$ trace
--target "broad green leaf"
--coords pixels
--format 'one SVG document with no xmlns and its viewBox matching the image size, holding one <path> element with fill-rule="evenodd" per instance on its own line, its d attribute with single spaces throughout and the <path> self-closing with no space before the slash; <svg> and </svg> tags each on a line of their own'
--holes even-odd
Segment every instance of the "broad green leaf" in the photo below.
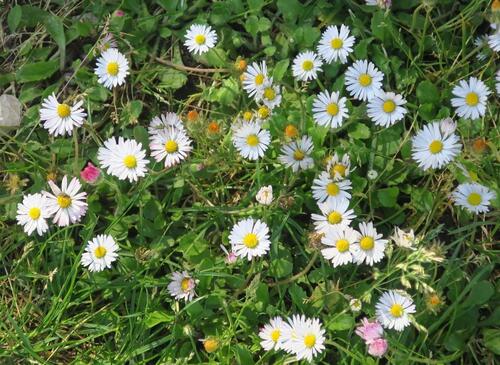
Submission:
<svg viewBox="0 0 500 365">
<path fill-rule="evenodd" d="M 345 313 L 337 316 L 329 323 L 328 322 L 327 328 L 332 331 L 342 331 L 347 330 L 353 328 L 355 323 L 354 318 L 350 315 Z"/>
<path fill-rule="evenodd" d="M 16 73 L 16 80 L 21 83 L 33 81 L 37 81 L 46 79 L 53 75 L 57 71 L 58 67 L 58 62 L 54 60 L 50 61 L 46 61 L 34 63 L 29 63 L 22 66 Z"/>
<path fill-rule="evenodd" d="M 174 321 L 175 317 L 173 314 L 170 314 L 164 311 L 155 311 L 150 313 L 149 313 L 143 323 L 147 326 L 145 327 L 151 328 L 161 323 L 170 323 Z"/>
<path fill-rule="evenodd" d="M 370 137 L 371 133 L 370 129 L 365 124 L 358 122 L 348 128 L 348 134 L 351 138 L 356 139 L 366 139 Z"/>
<path fill-rule="evenodd" d="M 7 21 L 9 29 L 13 34 L 17 29 L 21 21 L 22 15 L 22 7 L 18 5 L 15 5 L 10 11 L 7 18 Z"/>
<path fill-rule="evenodd" d="M 500 329 L 493 329 L 487 328 L 482 331 L 485 346 L 491 351 L 497 355 L 500 355 Z"/>
<path fill-rule="evenodd" d="M 416 92 L 417 97 L 422 104 L 429 103 L 435 104 L 439 102 L 440 98 L 438 88 L 434 84 L 427 80 L 426 80 L 419 83 L 417 87 Z"/>
<path fill-rule="evenodd" d="M 399 193 L 399 189 L 396 187 L 388 187 L 390 188 L 381 189 L 377 190 L 377 197 L 379 201 L 383 207 L 391 207 L 395 206 L 397 202 L 397 198 Z"/>
<path fill-rule="evenodd" d="M 43 20 L 44 25 L 51 36 L 52 36 L 59 48 L 60 55 L 60 70 L 63 70 L 65 62 L 66 40 L 64 32 L 64 27 L 61 19 L 54 15 L 47 15 Z"/>
<path fill-rule="evenodd" d="M 464 306 L 481 305 L 485 303 L 493 296 L 494 292 L 494 287 L 492 283 L 486 280 L 483 280 L 474 285 L 468 297 L 464 303 Z"/>
<path fill-rule="evenodd" d="M 288 68 L 289 64 L 289 59 L 283 59 L 276 63 L 273 70 L 273 80 L 277 81 L 281 81 L 283 78 Z"/>
</svg>

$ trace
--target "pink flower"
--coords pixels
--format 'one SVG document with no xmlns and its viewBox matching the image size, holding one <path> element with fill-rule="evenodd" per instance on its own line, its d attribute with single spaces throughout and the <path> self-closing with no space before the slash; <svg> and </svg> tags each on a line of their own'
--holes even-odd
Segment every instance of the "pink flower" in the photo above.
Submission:
<svg viewBox="0 0 500 365">
<path fill-rule="evenodd" d="M 383 338 L 379 338 L 372 341 L 368 344 L 368 353 L 373 356 L 377 357 L 381 357 L 387 352 L 388 346 L 387 340 Z"/>
<path fill-rule="evenodd" d="M 81 177 L 85 182 L 90 183 L 92 184 L 96 182 L 100 175 L 100 170 L 90 162 L 89 161 L 87 165 L 80 173 Z"/>
<path fill-rule="evenodd" d="M 225 262 L 229 264 L 235 263 L 237 261 L 237 257 L 235 253 L 231 251 L 230 253 L 223 245 L 220 245 L 221 249 L 223 250 L 226 255 Z"/>
<path fill-rule="evenodd" d="M 372 341 L 381 338 L 383 334 L 383 329 L 379 322 L 375 320 L 374 322 L 370 322 L 366 317 L 361 320 L 362 324 L 356 328 L 356 334 L 359 336 L 368 344 Z"/>
<path fill-rule="evenodd" d="M 121 17 L 125 15 L 125 12 L 122 10 L 119 9 L 115 11 L 114 15 L 118 17 Z"/>
</svg>

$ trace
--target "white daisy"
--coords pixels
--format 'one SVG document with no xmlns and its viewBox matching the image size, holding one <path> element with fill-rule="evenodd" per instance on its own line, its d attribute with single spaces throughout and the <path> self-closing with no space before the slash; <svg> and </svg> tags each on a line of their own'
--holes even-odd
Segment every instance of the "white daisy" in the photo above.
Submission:
<svg viewBox="0 0 500 365">
<path fill-rule="evenodd" d="M 316 53 L 310 51 L 306 51 L 297 55 L 294 60 L 292 67 L 293 75 L 296 79 L 304 81 L 312 80 L 317 78 L 317 73 L 321 71 L 322 62 Z"/>
<path fill-rule="evenodd" d="M 498 52 L 500 51 L 500 30 L 497 30 L 492 34 L 488 36 L 488 44 L 493 51 Z"/>
<path fill-rule="evenodd" d="M 322 352 L 325 348 L 324 344 L 325 340 L 325 332 L 318 319 L 309 319 L 304 316 L 293 315 L 291 319 L 288 320 L 289 327 L 283 332 L 283 343 L 282 347 L 289 353 L 294 354 L 298 360 L 307 359 L 310 363 L 313 358 Z"/>
<path fill-rule="evenodd" d="M 88 206 L 86 201 L 87 193 L 85 192 L 79 192 L 82 186 L 76 177 L 73 177 L 68 185 L 67 176 L 64 176 L 60 188 L 51 180 L 47 181 L 53 194 L 45 191 L 43 193 L 47 198 L 47 210 L 49 215 L 54 215 L 53 220 L 59 227 L 67 226 L 71 223 L 77 223 L 86 214 L 87 206 Z"/>
<path fill-rule="evenodd" d="M 42 194 L 38 193 L 24 196 L 22 203 L 18 203 L 17 208 L 17 214 L 16 218 L 19 225 L 22 225 L 25 232 L 30 235 L 36 230 L 37 234 L 41 236 L 45 232 L 48 230 L 48 225 L 46 221 L 50 216 L 47 206 L 47 198 Z"/>
<path fill-rule="evenodd" d="M 197 54 L 201 54 L 205 53 L 209 50 L 214 47 L 217 41 L 217 33 L 208 25 L 192 24 L 186 33 L 184 45 L 186 46 L 191 53 Z"/>
<path fill-rule="evenodd" d="M 348 109 L 346 105 L 347 98 L 341 97 L 339 92 L 332 92 L 330 95 L 328 91 L 323 91 L 318 94 L 314 100 L 313 103 L 312 109 L 314 121 L 321 126 L 332 128 L 337 128 L 341 126 L 344 118 L 348 118 Z"/>
<path fill-rule="evenodd" d="M 260 330 L 259 335 L 261 339 L 260 345 L 267 351 L 274 349 L 275 350 L 280 350 L 283 345 L 283 333 L 285 329 L 289 325 L 280 317 L 274 317 Z"/>
<path fill-rule="evenodd" d="M 249 122 L 251 123 L 246 123 L 238 130 L 233 135 L 233 143 L 235 147 L 239 152 L 242 157 L 252 160 L 256 160 L 261 157 L 263 157 L 268 147 L 271 140 L 271 136 L 268 130 L 261 129 L 259 123 L 255 122 Z"/>
<path fill-rule="evenodd" d="M 97 66 L 95 69 L 95 73 L 98 77 L 98 82 L 109 89 L 125 83 L 125 79 L 129 72 L 129 64 L 125 56 L 116 49 L 110 48 L 102 53 L 100 58 L 97 61 Z"/>
<path fill-rule="evenodd" d="M 170 127 L 160 131 L 152 137 L 150 145 L 151 155 L 157 162 L 164 160 L 165 168 L 168 168 L 179 163 L 187 157 L 188 153 L 192 150 L 191 141 L 184 131 Z"/>
<path fill-rule="evenodd" d="M 488 44 L 488 36 L 486 35 L 482 35 L 475 38 L 474 43 L 475 46 L 481 50 L 477 53 L 476 58 L 480 61 L 484 61 L 487 57 L 487 55 L 484 49 Z"/>
<path fill-rule="evenodd" d="M 255 257 L 262 256 L 268 252 L 270 247 L 269 233 L 269 229 L 266 223 L 265 223 L 260 220 L 255 220 L 251 218 L 247 218 L 239 221 L 238 223 L 233 226 L 229 236 L 229 240 L 232 246 L 232 250 L 238 257 L 247 257 L 248 260 L 252 260 Z"/>
<path fill-rule="evenodd" d="M 250 97 L 256 94 L 263 89 L 265 83 L 268 79 L 267 70 L 267 64 L 263 61 L 259 64 L 254 62 L 249 66 L 247 67 L 247 71 L 242 75 L 243 81 L 243 87 L 246 91 Z"/>
<path fill-rule="evenodd" d="M 319 203 L 318 205 L 323 215 L 312 214 L 312 218 L 317 232 L 325 234 L 330 230 L 349 226 L 351 222 L 355 217 L 353 209 L 348 209 L 349 205 L 349 201 L 346 198 L 333 201 L 328 201 L 324 203 Z"/>
<path fill-rule="evenodd" d="M 177 271 L 172 273 L 172 281 L 168 284 L 167 288 L 171 296 L 178 300 L 184 299 L 186 301 L 191 301 L 195 295 L 196 281 L 186 271 L 178 272 Z"/>
<path fill-rule="evenodd" d="M 458 85 L 453 88 L 452 93 L 457 97 L 451 98 L 451 103 L 456 109 L 456 113 L 461 117 L 469 119 L 477 119 L 485 115 L 487 99 L 490 92 L 489 88 L 480 80 L 472 76 L 468 81 L 461 80 Z"/>
<path fill-rule="evenodd" d="M 401 331 L 410 324 L 409 315 L 415 313 L 415 306 L 409 295 L 405 292 L 401 292 L 405 294 L 403 295 L 397 291 L 391 290 L 383 293 L 376 305 L 376 312 L 377 320 L 386 328 L 391 329 L 393 328 L 398 331 Z"/>
<path fill-rule="evenodd" d="M 111 48 L 115 48 L 119 47 L 112 33 L 107 33 L 101 38 L 99 42 L 98 49 L 102 52 L 107 50 Z"/>
<path fill-rule="evenodd" d="M 117 259 L 119 247 L 111 235 L 98 235 L 90 241 L 89 241 L 81 258 L 81 263 L 83 267 L 88 267 L 89 271 L 94 272 L 102 271 L 107 268 L 111 268 L 111 264 Z"/>
<path fill-rule="evenodd" d="M 83 108 L 81 108 L 83 101 L 78 102 L 72 106 L 65 103 L 59 103 L 54 93 L 42 101 L 42 106 L 39 113 L 40 115 L 40 120 L 44 122 L 43 127 L 52 135 L 56 136 L 60 135 L 62 136 L 66 134 L 71 135 L 74 128 L 82 125 L 87 114 L 85 113 Z"/>
<path fill-rule="evenodd" d="M 269 185 L 261 188 L 260 189 L 256 195 L 256 198 L 257 202 L 263 205 L 269 205 L 272 203 L 273 199 L 273 189 L 271 185 Z"/>
<path fill-rule="evenodd" d="M 496 199 L 496 194 L 492 191 L 486 187 L 477 183 L 461 183 L 452 194 L 454 200 L 456 205 L 460 206 L 466 209 L 470 212 L 476 214 L 485 213 L 489 211 L 489 206 L 492 200 Z"/>
<path fill-rule="evenodd" d="M 378 126 L 389 127 L 391 126 L 403 118 L 407 111 L 402 105 L 406 104 L 406 100 L 401 95 L 390 92 L 378 91 L 375 96 L 368 101 L 367 113 L 371 120 Z"/>
<path fill-rule="evenodd" d="M 352 245 L 356 246 L 357 255 L 355 259 L 358 264 L 365 263 L 371 266 L 375 263 L 377 263 L 382 260 L 385 254 L 384 253 L 388 240 L 382 238 L 383 234 L 378 234 L 376 229 L 374 227 L 372 222 L 367 223 L 363 222 L 359 224 L 359 233 L 360 231 L 359 239 Z"/>
<path fill-rule="evenodd" d="M 348 154 L 344 154 L 341 161 L 337 153 L 333 153 L 335 154 L 329 159 L 327 164 L 326 171 L 329 172 L 331 177 L 336 181 L 338 181 L 348 177 L 350 173 L 350 158 Z"/>
<path fill-rule="evenodd" d="M 314 199 L 319 203 L 330 202 L 345 199 L 350 200 L 351 196 L 349 192 L 352 187 L 350 180 L 344 179 L 339 181 L 334 179 L 330 176 L 329 172 L 324 171 L 320 173 L 318 178 L 314 179 L 312 187 L 312 191 Z"/>
<path fill-rule="evenodd" d="M 267 107 L 271 109 L 271 110 L 280 105 L 282 99 L 280 86 L 273 85 L 273 79 L 271 78 L 266 80 L 262 86 L 258 91 L 257 89 L 256 98 L 257 101 L 262 101 Z"/>
<path fill-rule="evenodd" d="M 317 50 L 319 54 L 325 62 L 330 63 L 338 60 L 343 64 L 347 62 L 347 57 L 353 50 L 352 48 L 355 41 L 355 37 L 349 35 L 350 31 L 349 27 L 342 24 L 340 29 L 336 26 L 329 26 L 323 33 L 318 45 Z"/>
<path fill-rule="evenodd" d="M 148 132 L 151 137 L 156 134 L 160 131 L 169 128 L 174 128 L 182 131 L 186 131 L 183 123 L 179 116 L 175 113 L 171 112 L 167 112 L 159 116 L 154 117 L 151 121 L 148 128 Z"/>
<path fill-rule="evenodd" d="M 314 145 L 312 140 L 310 136 L 305 135 L 299 140 L 294 140 L 284 145 L 281 150 L 281 154 L 278 158 L 286 167 L 291 167 L 293 172 L 296 172 L 301 169 L 303 170 L 311 168 L 314 164 L 314 159 L 310 156 L 313 150 Z"/>
<path fill-rule="evenodd" d="M 126 140 L 120 136 L 117 141 L 113 136 L 104 142 L 104 145 L 99 148 L 97 157 L 100 163 L 102 168 L 107 168 L 107 173 L 117 177 L 121 180 L 137 181 L 139 177 L 144 177 L 146 172 L 146 165 L 150 162 L 145 158 L 146 153 L 142 148 L 142 144 L 137 142 L 134 140 Z"/>
<path fill-rule="evenodd" d="M 358 60 L 345 71 L 345 83 L 347 89 L 353 97 L 359 100 L 364 101 L 368 100 L 374 97 L 377 92 L 381 90 L 383 78 L 384 77 L 383 73 L 378 70 L 374 64 L 365 60 Z"/>
<path fill-rule="evenodd" d="M 334 267 L 353 262 L 357 254 L 357 247 L 353 244 L 359 240 L 359 232 L 349 227 L 345 227 L 337 229 L 329 230 L 321 240 L 322 244 L 330 247 L 321 250 L 324 258 L 331 261 Z"/>
<path fill-rule="evenodd" d="M 497 94 L 500 94 L 500 69 L 499 69 L 496 74 L 496 90 Z"/>
<path fill-rule="evenodd" d="M 461 151 L 461 145 L 459 141 L 459 137 L 454 133 L 444 136 L 440 127 L 440 122 L 433 122 L 424 126 L 422 130 L 417 133 L 412 139 L 412 156 L 415 161 L 417 161 L 419 166 L 424 170 L 431 168 L 442 168 L 452 161 Z"/>
</svg>

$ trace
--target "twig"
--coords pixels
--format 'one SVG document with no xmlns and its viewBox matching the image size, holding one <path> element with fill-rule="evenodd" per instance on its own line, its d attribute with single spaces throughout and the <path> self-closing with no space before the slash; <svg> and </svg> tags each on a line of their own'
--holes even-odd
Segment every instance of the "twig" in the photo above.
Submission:
<svg viewBox="0 0 500 365">
<path fill-rule="evenodd" d="M 216 72 L 225 73 L 229 73 L 230 71 L 229 69 L 221 68 L 198 68 L 190 67 L 178 64 L 176 64 L 172 62 L 158 57 L 154 57 L 155 60 L 160 63 L 174 68 L 178 70 L 197 73 L 218 73 Z"/>
<path fill-rule="evenodd" d="M 315 251 L 312 258 L 311 259 L 307 265 L 303 270 L 289 278 L 280 281 L 274 282 L 269 283 L 268 285 L 272 287 L 279 285 L 287 284 L 296 280 L 302 276 L 308 273 L 308 272 L 312 267 L 317 259 L 318 253 L 319 252 Z"/>
</svg>

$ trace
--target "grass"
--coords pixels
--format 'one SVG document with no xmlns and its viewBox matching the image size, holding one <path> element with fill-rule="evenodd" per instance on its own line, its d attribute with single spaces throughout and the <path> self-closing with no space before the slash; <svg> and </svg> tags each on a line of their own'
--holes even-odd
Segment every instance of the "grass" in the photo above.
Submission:
<svg viewBox="0 0 500 365">
<path fill-rule="evenodd" d="M 433 172 L 421 172 L 411 158 L 411 137 L 428 121 L 453 115 L 450 90 L 461 80 L 476 75 L 494 91 L 498 54 L 473 46 L 474 37 L 490 32 L 488 23 L 492 16 L 489 1 L 395 1 L 391 12 L 361 5 L 362 1 L 236 1 L 160 1 L 145 3 L 136 0 L 103 2 L 67 1 L 64 7 L 55 3 L 7 4 L 1 11 L 0 87 L 22 100 L 23 122 L 17 130 L 0 132 L 0 267 L 0 364 L 78 364 L 288 364 L 294 359 L 282 352 L 265 352 L 259 345 L 258 331 L 272 316 L 302 313 L 320 318 L 327 333 L 326 351 L 315 360 L 319 364 L 494 364 L 500 348 L 498 272 L 498 197 L 490 214 L 474 217 L 453 205 L 448 195 L 465 177 L 455 165 Z M 82 222 L 60 229 L 53 227 L 43 236 L 27 236 L 15 222 L 17 206 L 23 195 L 46 189 L 49 175 L 59 181 L 63 175 L 77 176 L 89 159 L 96 163 L 97 148 L 111 135 L 134 138 L 148 146 L 146 128 L 152 117 L 168 110 L 176 112 L 186 120 L 188 111 L 197 110 L 199 118 L 185 122 L 196 147 L 186 162 L 169 170 L 150 162 L 150 173 L 134 185 L 105 174 L 97 185 L 84 185 L 90 207 Z M 310 108 L 315 94 L 326 88 L 348 96 L 342 81 L 346 65 L 325 65 L 318 82 L 296 83 L 289 67 L 298 52 L 313 48 L 326 25 L 343 23 L 349 25 L 357 40 L 352 59 L 370 58 L 385 75 L 384 86 L 405 96 L 409 112 L 403 121 L 388 129 L 375 127 L 366 117 L 366 104 L 349 99 L 349 119 L 334 132 L 314 125 Z M 335 268 L 321 256 L 310 216 L 318 210 L 310 192 L 313 180 L 323 168 L 324 158 L 334 153 L 348 153 L 355 168 L 351 175 L 353 186 L 351 206 L 360 220 L 373 220 L 378 230 L 387 238 L 396 226 L 413 229 L 422 239 L 414 252 L 391 244 L 383 261 L 373 267 L 349 265 Z M 267 124 L 274 139 L 265 157 L 256 163 L 241 159 L 231 144 L 230 126 L 237 114 L 257 107 L 242 90 L 234 64 L 239 58 L 251 63 L 265 58 L 276 81 L 284 88 L 283 103 Z M 382 361 L 367 355 L 364 343 L 353 333 L 362 316 L 374 317 L 374 305 L 382 292 L 391 289 L 406 289 L 418 307 L 412 326 L 403 332 L 387 331 L 390 350 Z M 498 95 L 491 93 L 484 119 L 457 121 L 464 149 L 458 160 L 485 185 L 498 192 Z M 219 245 L 229 247 L 228 234 L 235 221 L 250 216 L 264 220 L 270 227 L 272 245 L 268 255 L 251 263 L 241 260 L 229 266 Z M 88 119 L 72 138 L 50 137 L 37 118 L 41 100 L 54 91 L 67 98 L 83 99 Z M 126 85 L 111 92 L 99 86 L 93 73 L 100 38 L 109 31 L 114 34 L 132 69 Z M 313 137 L 315 168 L 295 174 L 277 162 L 285 126 L 290 123 Z M 111 234 L 120 245 L 120 257 L 111 270 L 93 275 L 79 265 L 87 241 L 101 233 Z M 192 57 L 181 43 L 186 27 L 195 22 L 212 24 L 219 36 L 218 47 L 203 57 Z M 189 303 L 173 301 L 167 290 L 171 272 L 187 269 L 197 277 L 197 297 Z M 276 198 L 269 208 L 255 203 L 255 196 L 260 187 L 271 184 Z M 217 351 L 207 354 L 200 340 L 215 336 L 221 344 Z M 348 302 L 351 296 L 363 300 L 362 314 L 351 313 Z M 222 132 L 209 134 L 206 126 L 216 119 Z M 427 305 L 431 293 L 438 293 L 441 303 L 435 307 Z M 369 170 L 376 170 L 378 178 L 367 179 Z"/>
</svg>

